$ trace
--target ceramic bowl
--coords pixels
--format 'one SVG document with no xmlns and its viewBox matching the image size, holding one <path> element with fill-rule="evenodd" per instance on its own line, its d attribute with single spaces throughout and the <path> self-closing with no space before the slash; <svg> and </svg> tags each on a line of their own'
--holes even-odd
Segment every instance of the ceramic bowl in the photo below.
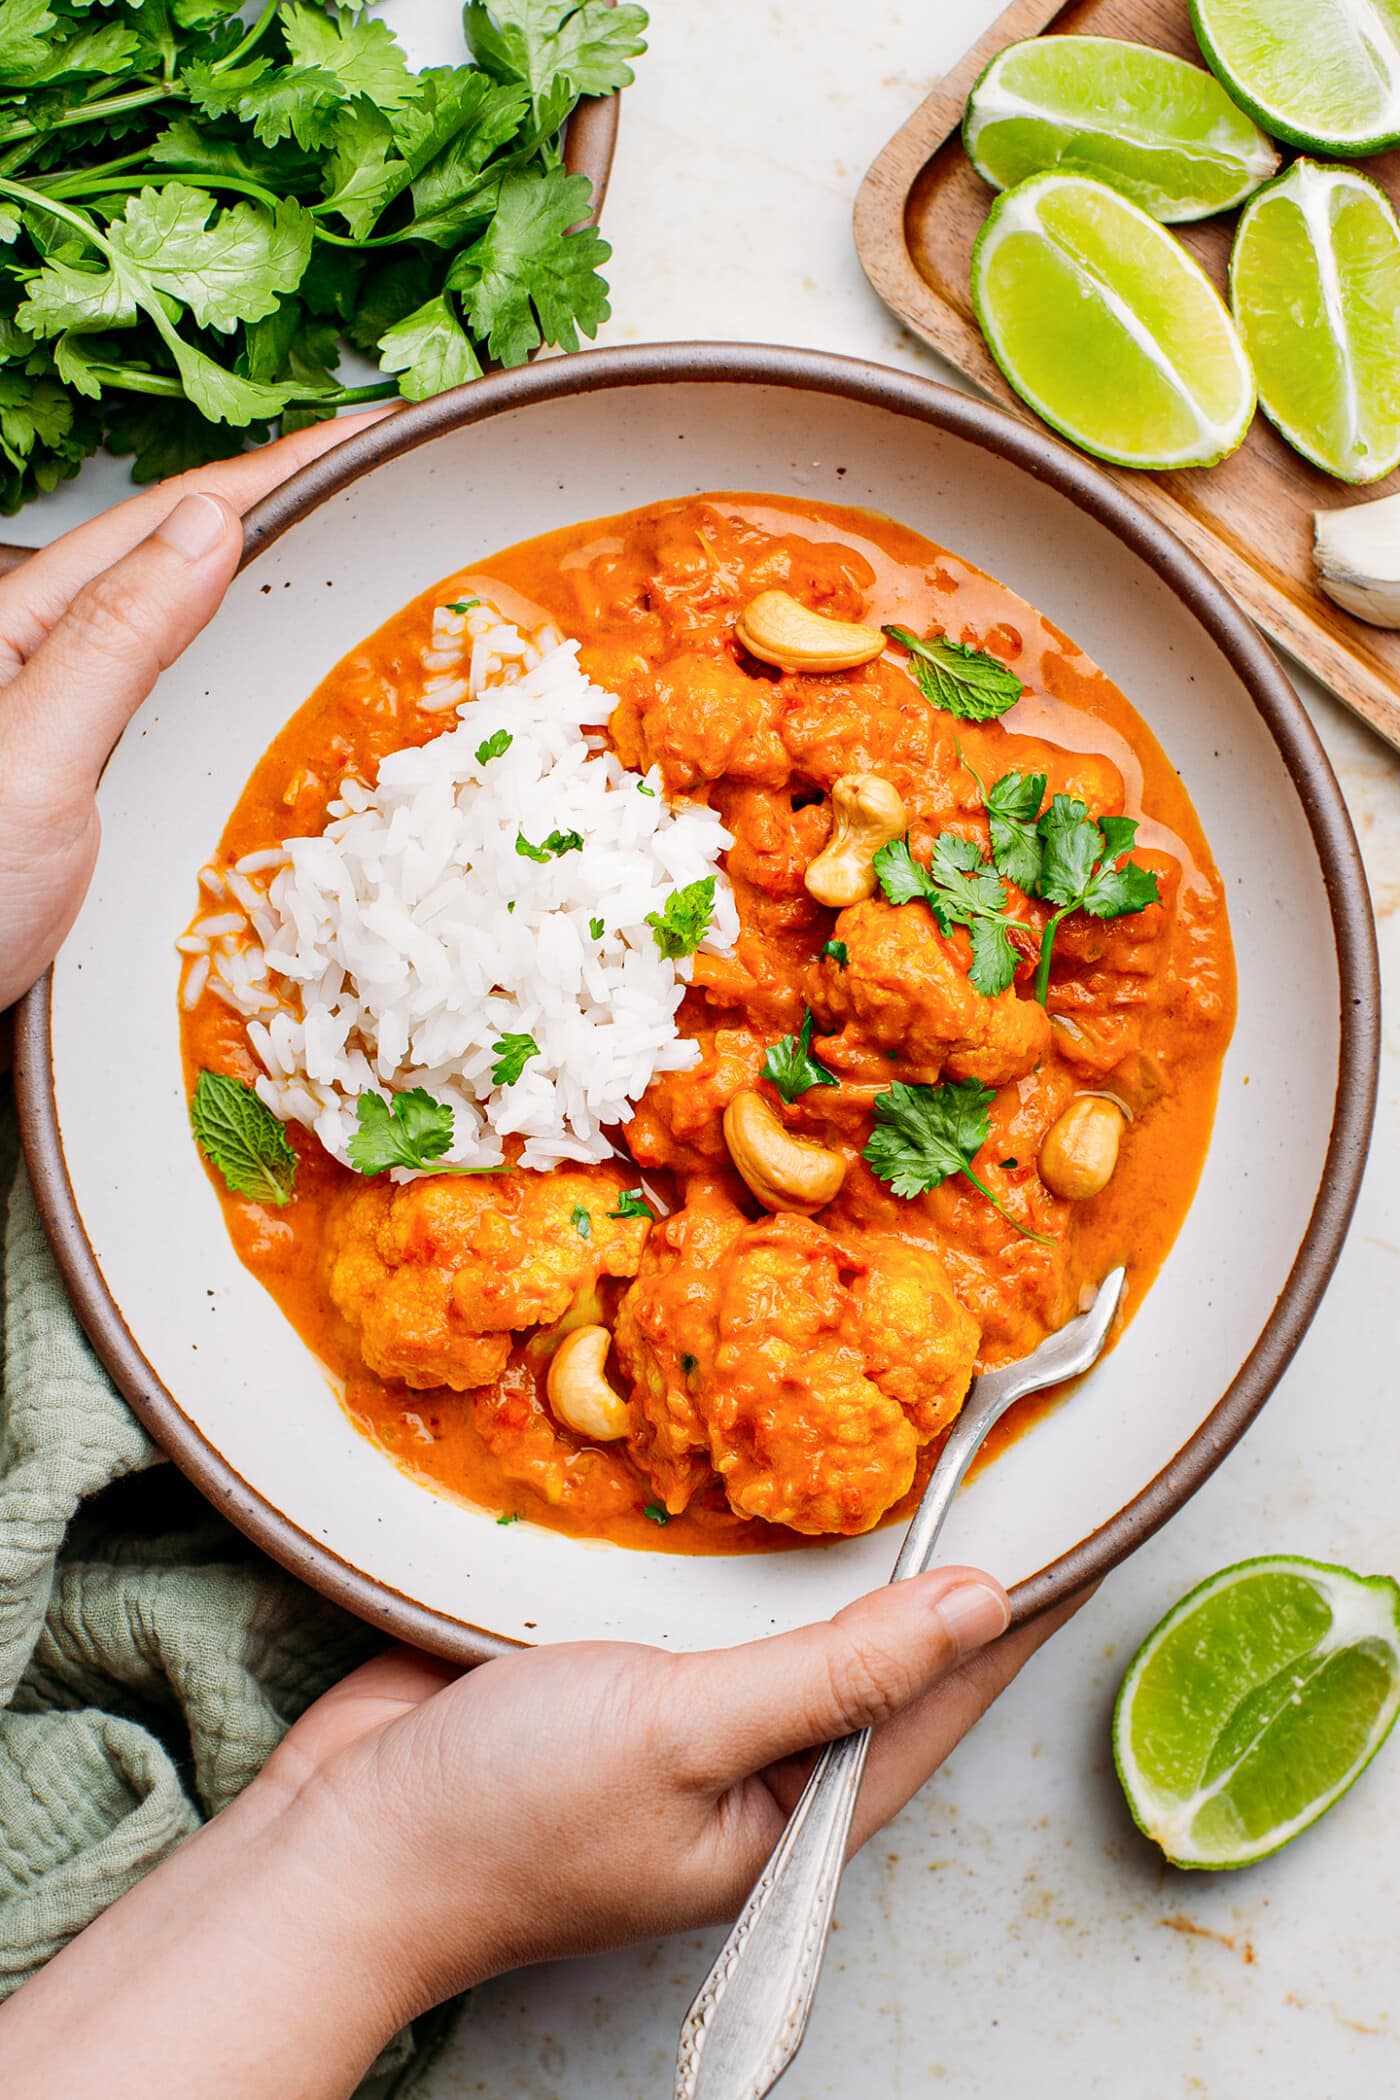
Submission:
<svg viewBox="0 0 1400 2100">
<path fill-rule="evenodd" d="M 1085 1383 L 962 1492 L 944 1540 L 945 1556 L 993 1568 L 1027 1616 L 1103 1572 L 1178 1508 L 1248 1426 L 1298 1345 L 1338 1255 L 1364 1161 L 1374 1097 L 1378 1007 L 1373 928 L 1354 837 L 1332 773 L 1298 700 L 1266 646 L 1202 566 L 1093 466 L 1007 414 L 912 377 L 816 354 L 721 345 L 616 349 L 500 375 L 395 416 L 307 468 L 249 517 L 246 563 L 214 624 L 162 681 L 113 756 L 101 789 L 104 847 L 90 897 L 50 979 L 28 997 L 20 1028 L 21 1099 L 28 1156 L 50 1232 L 93 1343 L 143 1420 L 211 1499 L 288 1568 L 389 1630 L 462 1660 L 517 1642 L 614 1635 L 683 1647 L 735 1641 L 829 1613 L 888 1575 L 896 1541 L 889 1532 L 771 1556 L 698 1558 L 638 1553 L 494 1519 L 417 1486 L 350 1426 L 320 1367 L 236 1258 L 190 1140 L 178 1052 L 174 936 L 186 922 L 197 870 L 261 751 L 330 665 L 427 583 L 473 557 L 564 524 L 676 495 L 733 486 L 834 498 L 887 512 L 991 571 L 1040 608 L 1126 689 L 1185 778 L 1225 876 L 1239 967 L 1239 1016 L 1200 1192 L 1158 1281 L 1121 1343 Z"/>
</svg>

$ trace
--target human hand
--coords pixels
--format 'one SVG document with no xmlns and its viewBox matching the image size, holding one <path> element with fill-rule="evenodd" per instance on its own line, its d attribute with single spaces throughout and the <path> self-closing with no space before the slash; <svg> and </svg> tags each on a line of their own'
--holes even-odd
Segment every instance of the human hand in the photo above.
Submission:
<svg viewBox="0 0 1400 2100">
<path fill-rule="evenodd" d="M 830 1622 L 730 1650 L 680 1656 L 622 1643 L 563 1644 L 493 1661 L 463 1675 L 417 1652 L 394 1649 L 353 1674 L 304 1715 L 254 1786 L 265 1817 L 280 1792 L 289 1802 L 281 1827 L 295 1833 L 369 1925 L 367 1965 L 401 2019 L 495 1972 L 546 1959 L 586 1953 L 733 1917 L 775 1843 L 808 1774 L 811 1747 L 868 1724 L 877 1731 L 855 1822 L 853 1850 L 901 1809 L 1064 1616 L 1061 1611 L 999 1640 L 1008 1616 L 1002 1588 L 974 1570 L 948 1568 L 858 1600 Z"/>
<path fill-rule="evenodd" d="M 158 676 L 205 626 L 221 601 L 242 552 L 240 514 L 303 465 L 386 411 L 376 410 L 312 426 L 254 453 L 191 472 L 152 488 L 54 542 L 0 580 L 0 1012 L 25 991 L 51 961 L 77 914 L 93 870 L 100 836 L 94 791 L 110 750 Z"/>
</svg>

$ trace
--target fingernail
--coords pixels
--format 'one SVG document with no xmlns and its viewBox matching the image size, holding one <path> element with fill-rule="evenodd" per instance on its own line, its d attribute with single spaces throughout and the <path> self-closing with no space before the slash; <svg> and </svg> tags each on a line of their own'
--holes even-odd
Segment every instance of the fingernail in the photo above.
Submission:
<svg viewBox="0 0 1400 2100">
<path fill-rule="evenodd" d="M 973 1653 L 997 1638 L 1006 1630 L 1011 1615 L 1004 1591 L 985 1581 L 974 1581 L 961 1585 L 944 1596 L 937 1609 L 960 1657 Z"/>
<path fill-rule="evenodd" d="M 156 535 L 190 561 L 198 560 L 210 552 L 226 536 L 229 512 L 217 500 L 207 494 L 192 494 L 182 499 L 157 529 Z"/>
</svg>

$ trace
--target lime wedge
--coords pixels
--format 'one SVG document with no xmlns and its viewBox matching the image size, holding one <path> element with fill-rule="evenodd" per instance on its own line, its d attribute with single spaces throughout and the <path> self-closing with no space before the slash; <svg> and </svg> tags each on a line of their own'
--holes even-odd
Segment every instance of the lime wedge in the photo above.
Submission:
<svg viewBox="0 0 1400 2100">
<path fill-rule="evenodd" d="M 997 199 L 973 249 L 971 290 L 976 316 L 990 350 L 1010 383 L 1036 413 L 1076 444 L 1109 461 L 1142 468 L 1167 469 L 1211 464 L 1237 448 L 1247 432 L 1256 403 L 1253 376 L 1230 315 L 1205 275 L 1177 241 L 1144 211 L 1107 185 L 1079 174 L 1051 171 L 1023 182 Z"/>
<path fill-rule="evenodd" d="M 1388 1577 L 1364 1578 L 1341 1568 L 1290 1556 L 1245 1561 L 1212 1577 L 1183 1600 L 1152 1633 L 1129 1667 L 1114 1710 L 1113 1743 L 1118 1773 L 1135 1820 L 1176 1866 L 1215 1869 L 1242 1867 L 1279 1849 L 1321 1817 L 1350 1786 L 1384 1742 L 1400 1708 L 1400 1587 Z"/>
<path fill-rule="evenodd" d="M 1249 202 L 1239 223 L 1231 260 L 1231 298 L 1236 319 L 1254 367 L 1262 405 L 1285 439 L 1306 457 L 1333 475 L 1354 483 L 1376 481 L 1400 464 L 1400 226 L 1387 197 L 1368 179 L 1353 170 L 1298 159 L 1285 175 Z"/>
<path fill-rule="evenodd" d="M 1059 35 L 1013 43 L 994 58 L 974 86 L 963 121 L 964 148 L 977 172 L 994 188 L 1005 189 L 1054 166 L 1069 166 L 1107 181 L 1162 222 L 1192 221 L 1237 205 L 1277 171 L 1280 157 L 1264 133 L 1237 108 L 1212 74 L 1162 50 L 1111 38 Z"/>
<path fill-rule="evenodd" d="M 1365 155 L 1400 142 L 1400 0 L 1190 0 L 1192 21 L 1202 53 L 1232 97 L 1272 135 L 1310 150 L 1345 155 Z"/>
</svg>

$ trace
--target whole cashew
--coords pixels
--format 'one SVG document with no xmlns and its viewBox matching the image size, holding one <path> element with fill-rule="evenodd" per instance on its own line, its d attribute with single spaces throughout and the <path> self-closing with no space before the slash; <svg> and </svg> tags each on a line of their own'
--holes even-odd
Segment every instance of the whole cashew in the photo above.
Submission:
<svg viewBox="0 0 1400 2100">
<path fill-rule="evenodd" d="M 833 1200 L 844 1180 L 847 1162 L 840 1153 L 789 1132 L 768 1102 L 754 1090 L 742 1090 L 731 1099 L 724 1113 L 723 1131 L 733 1164 L 753 1194 L 768 1210 L 812 1214 Z"/>
<path fill-rule="evenodd" d="M 806 869 L 804 880 L 808 892 L 820 903 L 837 909 L 851 905 L 875 894 L 878 885 L 873 863 L 879 849 L 905 833 L 908 821 L 904 803 L 891 783 L 875 773 L 841 775 L 832 786 L 833 829 L 828 843 Z"/>
<path fill-rule="evenodd" d="M 886 644 L 883 630 L 843 621 L 813 611 L 787 591 L 769 590 L 762 592 L 742 610 L 736 624 L 736 637 L 753 656 L 782 670 L 817 672 L 855 668 L 880 656 Z"/>
<path fill-rule="evenodd" d="M 560 1421 L 580 1435 L 599 1441 L 613 1441 L 626 1435 L 629 1426 L 628 1407 L 609 1382 L 604 1371 L 612 1337 L 605 1326 L 594 1325 L 575 1328 L 562 1341 L 550 1361 L 546 1382 L 549 1404 Z"/>
<path fill-rule="evenodd" d="M 1125 1119 L 1122 1112 L 1113 1102 L 1099 1095 L 1077 1095 L 1052 1125 L 1041 1144 L 1038 1162 L 1040 1177 L 1051 1192 L 1069 1201 L 1085 1201 L 1101 1192 L 1115 1171 Z"/>
</svg>

